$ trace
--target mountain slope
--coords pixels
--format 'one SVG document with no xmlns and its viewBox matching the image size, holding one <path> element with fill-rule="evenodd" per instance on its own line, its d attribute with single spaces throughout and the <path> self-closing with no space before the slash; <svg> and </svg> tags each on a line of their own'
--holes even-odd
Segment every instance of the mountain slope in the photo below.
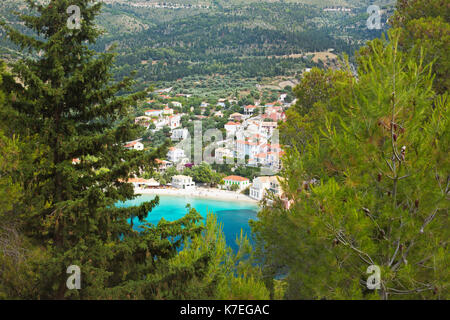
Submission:
<svg viewBox="0 0 450 320">
<path fill-rule="evenodd" d="M 126 76 L 133 70 L 138 70 L 138 80 L 142 86 L 155 81 L 174 81 L 185 78 L 198 77 L 202 78 L 220 75 L 237 79 L 246 79 L 258 77 L 294 76 L 306 67 L 328 65 L 334 62 L 313 60 L 311 53 L 332 50 L 336 54 L 346 53 L 352 56 L 353 52 L 367 40 L 379 36 L 383 30 L 368 30 L 366 26 L 367 14 L 367 6 L 373 1 L 345 1 L 287 0 L 282 1 L 228 0 L 203 1 L 199 0 L 167 0 L 163 2 L 138 0 L 104 0 L 104 8 L 97 22 L 105 31 L 104 36 L 100 38 L 94 48 L 101 52 L 115 42 L 119 54 L 115 70 L 116 76 Z M 0 14 L 13 24 L 15 20 L 11 14 L 12 9 L 24 9 L 16 3 L 23 0 L 4 0 L 0 5 Z M 11 59 L 16 57 L 14 49 L 5 38 L 0 41 L 1 57 Z M 326 12 L 323 8 L 339 5 L 351 8 L 351 12 Z M 393 1 L 381 1 L 385 3 Z"/>
</svg>

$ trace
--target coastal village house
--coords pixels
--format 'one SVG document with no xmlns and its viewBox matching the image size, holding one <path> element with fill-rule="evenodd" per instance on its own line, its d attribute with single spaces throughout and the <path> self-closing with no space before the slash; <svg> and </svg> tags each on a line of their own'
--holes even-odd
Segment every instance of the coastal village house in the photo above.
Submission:
<svg viewBox="0 0 450 320">
<path fill-rule="evenodd" d="M 158 167 L 157 166 L 157 171 L 161 173 L 161 172 L 165 172 L 168 168 L 173 166 L 173 163 L 169 161 L 165 160 L 157 159 L 155 159 L 155 161 Z"/>
<path fill-rule="evenodd" d="M 171 115 L 173 116 L 169 116 L 167 122 L 166 122 L 168 126 L 172 129 L 178 128 L 181 124 L 181 117 L 178 115 Z"/>
<path fill-rule="evenodd" d="M 259 143 L 255 140 L 248 138 L 244 140 L 238 140 L 236 141 L 236 145 L 237 157 L 240 158 L 244 158 L 247 156 L 250 158 L 254 158 L 254 157 L 260 150 Z"/>
<path fill-rule="evenodd" d="M 173 115 L 174 111 L 173 109 L 168 107 L 167 105 L 163 110 L 163 114 L 164 116 L 168 116 Z"/>
<path fill-rule="evenodd" d="M 234 154 L 233 153 L 230 149 L 224 148 L 219 148 L 215 149 L 215 162 L 217 163 L 225 163 L 226 161 L 224 162 L 224 158 L 232 159 L 234 158 Z"/>
<path fill-rule="evenodd" d="M 140 188 L 142 189 L 148 187 L 156 187 L 160 186 L 159 182 L 158 182 L 152 178 L 152 179 L 135 178 L 131 178 L 127 181 L 130 183 L 132 183 L 135 188 Z"/>
<path fill-rule="evenodd" d="M 182 129 L 176 129 L 172 130 L 171 139 L 174 140 L 178 141 L 186 139 L 188 137 L 189 133 L 188 129 L 184 128 L 180 128 Z"/>
<path fill-rule="evenodd" d="M 141 142 L 137 141 L 133 141 L 124 145 L 124 148 L 128 149 L 132 149 L 140 151 L 144 149 L 144 145 Z"/>
<path fill-rule="evenodd" d="M 239 176 L 231 175 L 233 176 L 230 176 L 223 178 L 224 183 L 227 188 L 229 188 L 233 185 L 238 185 L 239 189 L 239 190 L 243 190 L 248 187 L 249 187 L 250 183 L 250 180 L 246 178 Z"/>
<path fill-rule="evenodd" d="M 162 116 L 163 112 L 163 110 L 161 110 L 149 109 L 144 112 L 145 115 L 151 117 L 158 117 Z"/>
<path fill-rule="evenodd" d="M 235 122 L 230 121 L 224 125 L 224 129 L 225 127 L 227 137 L 235 135 L 236 133 L 240 128 L 240 123 L 237 123 Z"/>
<path fill-rule="evenodd" d="M 192 177 L 183 175 L 176 175 L 172 177 L 172 181 L 171 185 L 176 188 L 181 189 L 191 189 L 195 187 L 195 183 L 193 182 Z"/>
<path fill-rule="evenodd" d="M 248 105 L 244 107 L 244 115 L 249 116 L 253 116 L 256 110 L 257 110 L 257 106 L 253 105 Z"/>
<path fill-rule="evenodd" d="M 179 148 L 174 147 L 170 147 L 172 148 L 169 148 L 169 151 L 167 155 L 168 160 L 174 163 L 176 163 L 186 157 L 185 154 L 184 150 Z"/>
<path fill-rule="evenodd" d="M 249 196 L 253 199 L 258 200 L 258 201 L 262 200 L 267 193 L 267 190 L 271 190 L 269 191 L 274 193 L 279 194 L 280 193 L 279 189 L 280 189 L 277 176 L 262 176 L 254 179 L 251 187 L 250 188 Z M 274 188 L 273 191 L 272 191 L 272 187 Z"/>
<path fill-rule="evenodd" d="M 218 111 L 214 113 L 214 116 L 219 118 L 223 118 L 224 114 L 223 115 L 222 111 Z"/>
<path fill-rule="evenodd" d="M 244 116 L 242 114 L 238 113 L 234 113 L 230 115 L 229 119 L 235 121 L 242 121 L 242 120 Z"/>
<path fill-rule="evenodd" d="M 276 176 L 276 179 L 272 179 L 270 182 L 270 188 L 269 190 L 275 195 L 280 197 L 283 195 L 283 191 L 281 187 L 281 182 L 284 181 L 284 178 Z"/>
</svg>

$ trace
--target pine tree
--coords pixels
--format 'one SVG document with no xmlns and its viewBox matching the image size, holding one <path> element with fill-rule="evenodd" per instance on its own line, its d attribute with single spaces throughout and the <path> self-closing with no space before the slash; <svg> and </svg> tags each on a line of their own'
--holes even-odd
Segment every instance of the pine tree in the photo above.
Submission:
<svg viewBox="0 0 450 320">
<path fill-rule="evenodd" d="M 133 82 L 130 77 L 114 83 L 110 71 L 115 56 L 111 52 L 99 53 L 89 49 L 101 32 L 93 23 L 102 5 L 92 0 L 55 0 L 44 6 L 32 0 L 27 0 L 28 6 L 38 14 L 19 16 L 25 25 L 34 32 L 33 36 L 20 33 L 4 23 L 9 39 L 23 49 L 27 49 L 31 55 L 13 64 L 12 71 L 18 80 L 15 90 L 19 93 L 12 105 L 14 112 L 2 113 L 2 120 L 9 123 L 11 133 L 36 136 L 36 148 L 46 151 L 33 164 L 22 184 L 29 189 L 23 202 L 34 207 L 23 215 L 23 232 L 34 244 L 42 249 L 41 259 L 34 264 L 34 270 L 40 274 L 33 285 L 38 288 L 38 298 L 161 298 L 181 293 L 171 289 L 175 282 L 180 289 L 183 282 L 195 277 L 201 278 L 208 256 L 200 257 L 189 266 L 173 267 L 167 262 L 175 256 L 183 241 L 201 232 L 200 217 L 194 210 L 177 222 L 161 221 L 157 226 L 148 225 L 138 234 L 129 222 L 134 216 L 142 222 L 157 203 L 158 199 L 130 208 L 117 208 L 115 203 L 135 198 L 133 186 L 126 181 L 143 170 L 150 171 L 155 164 L 154 160 L 165 148 L 149 154 L 123 148 L 124 142 L 136 139 L 141 132 L 130 118 L 129 108 L 147 95 L 146 91 L 120 96 L 124 90 L 131 90 Z M 66 281 L 69 275 L 65 272 L 71 264 L 81 268 L 81 290 L 67 290 Z M 74 5 L 80 9 L 81 17 L 80 28 L 72 29 L 67 8 Z"/>
<path fill-rule="evenodd" d="M 448 239 L 449 235 L 448 217 L 450 186 L 448 147 L 450 141 L 448 95 L 436 97 L 432 87 L 433 76 L 431 66 L 415 60 L 420 54 L 420 47 L 405 54 L 398 49 L 398 32 L 391 32 L 389 40 L 376 39 L 360 50 L 358 77 L 349 82 L 340 81 L 333 84 L 336 94 L 315 103 L 308 117 L 297 116 L 296 127 L 308 126 L 309 131 L 298 148 L 294 145 L 287 149 L 283 176 L 287 179 L 283 184 L 285 195 L 291 204 L 289 210 L 281 200 L 276 200 L 274 207 L 267 207 L 259 213 L 259 220 L 252 224 L 258 242 L 258 254 L 261 258 L 267 275 L 284 275 L 287 285 L 285 298 L 370 299 L 374 298 L 389 299 L 447 299 L 449 295 Z M 367 286 L 368 268 L 381 268 L 380 289 L 370 290 Z"/>
</svg>

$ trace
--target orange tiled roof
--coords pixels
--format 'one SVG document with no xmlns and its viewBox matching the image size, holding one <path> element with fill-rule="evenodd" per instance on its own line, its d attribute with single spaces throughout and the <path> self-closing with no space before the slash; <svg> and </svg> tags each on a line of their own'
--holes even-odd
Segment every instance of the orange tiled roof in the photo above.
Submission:
<svg viewBox="0 0 450 320">
<path fill-rule="evenodd" d="M 239 176 L 232 175 L 227 177 L 226 176 L 223 180 L 240 181 L 240 182 L 245 181 L 249 181 L 249 179 Z"/>
<path fill-rule="evenodd" d="M 134 141 L 129 143 L 124 146 L 125 148 L 132 147 L 135 145 L 137 145 L 135 144 L 139 141 Z"/>
</svg>

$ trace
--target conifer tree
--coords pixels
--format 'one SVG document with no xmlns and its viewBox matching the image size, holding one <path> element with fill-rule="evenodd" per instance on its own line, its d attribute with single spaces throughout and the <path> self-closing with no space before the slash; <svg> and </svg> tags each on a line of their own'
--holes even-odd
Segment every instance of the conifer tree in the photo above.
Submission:
<svg viewBox="0 0 450 320">
<path fill-rule="evenodd" d="M 416 62 L 421 48 L 416 48 L 408 53 L 401 52 L 398 47 L 399 30 L 391 32 L 389 40 L 375 39 L 358 54 L 358 77 L 349 82 L 340 81 L 333 84 L 335 94 L 315 103 L 308 117 L 297 116 L 297 128 L 308 126 L 308 133 L 299 147 L 286 148 L 287 156 L 284 162 L 284 191 L 290 207 L 286 208 L 287 201 L 276 199 L 274 207 L 267 206 L 259 214 L 259 220 L 253 223 L 260 257 L 267 275 L 283 275 L 287 285 L 285 298 L 330 299 L 352 298 L 359 299 L 448 299 L 449 291 L 448 241 L 449 237 L 448 217 L 450 186 L 448 147 L 450 141 L 448 95 L 435 97 L 432 87 L 433 76 L 431 66 L 423 63 L 423 58 Z M 379 288 L 369 288 L 367 281 L 377 267 L 381 270 Z"/>
<path fill-rule="evenodd" d="M 6 299 L 14 297 L 21 297 L 29 299 L 36 297 L 38 293 L 35 289 L 34 282 L 37 276 L 30 261 L 39 261 L 41 256 L 40 250 L 31 244 L 29 240 L 22 232 L 24 213 L 32 210 L 32 206 L 28 206 L 24 201 L 29 190 L 23 183 L 23 177 L 30 173 L 33 164 L 42 154 L 35 145 L 33 137 L 15 134 L 10 131 L 8 123 L 0 122 L 0 299 Z M 15 99 L 15 93 L 10 91 L 11 85 L 15 82 L 10 73 L 6 72 L 4 63 L 0 60 L 0 113 L 5 114 L 14 113 L 10 103 Z"/>
<path fill-rule="evenodd" d="M 141 131 L 130 118 L 129 108 L 147 95 L 147 91 L 126 95 L 119 95 L 123 90 L 131 90 L 133 83 L 130 77 L 114 83 L 110 71 L 115 56 L 110 52 L 98 53 L 88 48 L 102 32 L 93 23 L 102 5 L 92 0 L 55 0 L 47 4 L 40 4 L 36 1 L 26 0 L 33 14 L 19 16 L 24 23 L 35 34 L 29 35 L 18 32 L 5 23 L 1 23 L 11 41 L 30 53 L 30 57 L 22 59 L 12 65 L 12 72 L 18 80 L 14 90 L 19 93 L 12 104 L 13 112 L 1 113 L 3 121 L 9 123 L 9 133 L 36 136 L 35 147 L 45 151 L 33 164 L 23 182 L 28 190 L 23 201 L 33 209 L 22 213 L 23 232 L 41 251 L 41 259 L 35 261 L 34 270 L 40 275 L 33 280 L 39 294 L 33 298 L 57 299 L 70 298 L 153 298 L 176 297 L 182 290 L 183 282 L 195 277 L 200 278 L 209 258 L 204 254 L 187 266 L 172 267 L 167 261 L 175 256 L 180 245 L 188 238 L 199 233 L 203 229 L 198 223 L 201 217 L 194 210 L 177 222 L 162 221 L 156 226 L 148 225 L 138 234 L 128 220 L 134 217 L 142 221 L 157 203 L 157 199 L 131 208 L 117 208 L 115 203 L 135 198 L 134 190 L 128 179 L 144 170 L 151 170 L 155 159 L 165 148 L 149 154 L 123 148 L 124 143 L 138 138 Z M 67 268 L 75 264 L 81 268 L 81 290 L 67 290 Z M 81 19 L 79 28 L 72 28 L 70 5 L 80 9 Z M 177 285 L 178 291 L 172 290 L 173 284 Z"/>
<path fill-rule="evenodd" d="M 447 0 L 398 0 L 396 6 L 396 11 L 394 15 L 390 20 L 391 25 L 396 28 L 401 28 L 402 32 L 400 40 L 400 48 L 405 51 L 409 51 L 413 47 L 417 45 L 421 46 L 424 50 L 426 63 L 433 62 L 433 70 L 436 78 L 434 85 L 435 90 L 439 95 L 449 91 L 450 87 L 450 79 L 448 75 L 450 71 L 450 7 Z M 417 59 L 421 59 L 418 55 Z"/>
</svg>

